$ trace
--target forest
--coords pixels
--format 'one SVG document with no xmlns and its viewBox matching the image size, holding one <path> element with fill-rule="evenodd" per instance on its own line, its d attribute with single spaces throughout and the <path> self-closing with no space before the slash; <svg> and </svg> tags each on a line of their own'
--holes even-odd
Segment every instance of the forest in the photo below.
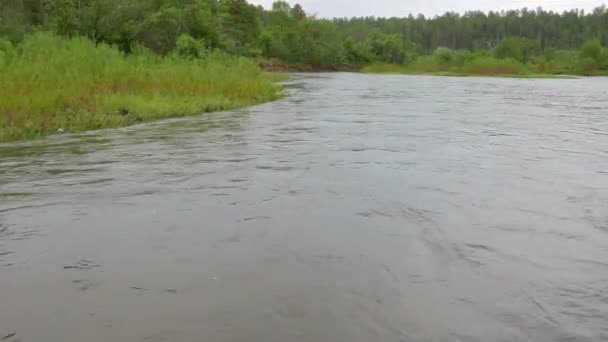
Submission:
<svg viewBox="0 0 608 342">
<path fill-rule="evenodd" d="M 277 0 L 270 9 L 252 5 L 245 0 L 2 0 L 0 7 L 0 141 L 41 136 L 57 132 L 75 132 L 90 129 L 119 126 L 160 118 L 233 108 L 280 98 L 280 88 L 274 83 L 275 77 L 260 71 L 260 67 L 269 71 L 319 71 L 342 70 L 375 73 L 399 73 L 468 76 L 554 77 L 560 75 L 608 75 L 608 10 L 604 5 L 587 12 L 575 9 L 558 13 L 539 8 L 485 13 L 477 11 L 429 17 L 411 14 L 400 18 L 345 18 L 323 19 L 309 14 L 299 5 Z"/>
<path fill-rule="evenodd" d="M 309 15 L 298 3 L 292 6 L 284 1 L 277 1 L 268 9 L 253 5 L 244 0 L 9 0 L 0 4 L 0 35 L 17 44 L 33 31 L 49 31 L 65 37 L 87 37 L 95 43 L 106 43 L 128 53 L 139 45 L 161 55 L 177 51 L 190 57 L 198 57 L 214 50 L 259 59 L 275 60 L 294 66 L 306 66 L 322 69 L 352 69 L 376 63 L 386 63 L 406 66 L 411 64 L 421 70 L 430 64 L 447 69 L 451 66 L 464 65 L 480 58 L 483 63 L 492 63 L 491 59 L 504 60 L 496 64 L 513 66 L 521 71 L 531 64 L 535 66 L 531 69 L 539 73 L 596 74 L 608 70 L 608 53 L 605 47 L 608 42 L 608 10 L 604 5 L 589 12 L 575 9 L 561 13 L 546 11 L 541 8 L 488 13 L 473 11 L 462 14 L 452 13 L 431 17 L 410 14 L 400 18 L 349 18 L 321 19 Z"/>
</svg>

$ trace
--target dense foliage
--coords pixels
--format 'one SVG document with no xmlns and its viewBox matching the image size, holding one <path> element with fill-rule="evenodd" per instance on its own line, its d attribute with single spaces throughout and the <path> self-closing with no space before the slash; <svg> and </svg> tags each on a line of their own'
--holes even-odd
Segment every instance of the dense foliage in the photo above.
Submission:
<svg viewBox="0 0 608 342">
<path fill-rule="evenodd" d="M 608 71 L 608 11 L 604 5 L 588 13 L 578 10 L 557 13 L 540 9 L 482 13 L 478 11 L 463 14 L 449 13 L 431 18 L 422 15 L 399 18 L 339 18 L 331 20 L 319 19 L 309 16 L 300 5 L 292 6 L 284 1 L 278 1 L 269 9 L 251 5 L 245 0 L 5 0 L 0 3 L 0 34 L 15 43 L 34 30 L 44 30 L 68 37 L 86 36 L 96 43 L 107 43 L 129 53 L 138 44 L 160 54 L 167 54 L 177 49 L 179 53 L 190 58 L 199 58 L 216 49 L 239 55 L 277 60 L 293 65 L 306 65 L 324 68 L 337 67 L 355 67 L 376 63 L 404 64 L 409 65 L 430 56 L 444 64 L 477 58 L 514 61 L 524 64 L 534 64 L 535 72 L 581 73 L 598 74 Z M 475 54 L 464 54 L 462 50 L 475 51 Z"/>
</svg>

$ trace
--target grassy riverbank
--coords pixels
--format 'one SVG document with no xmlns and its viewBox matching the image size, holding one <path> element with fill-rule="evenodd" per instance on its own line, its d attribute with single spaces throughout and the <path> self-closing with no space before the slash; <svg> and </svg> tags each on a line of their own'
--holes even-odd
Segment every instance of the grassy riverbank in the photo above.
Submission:
<svg viewBox="0 0 608 342">
<path fill-rule="evenodd" d="M 64 39 L 48 34 L 33 34 L 17 47 L 4 42 L 0 47 L 0 141 L 35 138 L 58 132 L 77 132 L 94 129 L 123 126 L 157 119 L 189 115 L 236 108 L 274 100 L 280 97 L 280 88 L 274 81 L 272 75 L 263 72 L 249 59 L 217 53 L 212 53 L 201 59 L 191 60 L 174 55 L 162 57 L 143 49 L 137 49 L 128 55 L 104 44 L 97 45 L 85 38 Z"/>
<path fill-rule="evenodd" d="M 575 78 L 575 76 L 608 76 L 608 49 L 603 48 L 598 41 L 590 41 L 583 46 L 580 51 L 545 51 L 543 56 L 521 58 L 523 54 L 517 46 L 509 50 L 501 49 L 500 45 L 493 50 L 465 51 L 455 51 L 445 48 L 439 48 L 431 55 L 418 57 L 406 64 L 398 64 L 376 63 L 363 67 L 361 71 L 365 73 L 420 74 L 425 74 L 445 76 L 481 76 L 504 77 L 533 78 Z M 507 42 L 514 40 L 507 38 Z"/>
<path fill-rule="evenodd" d="M 372 64 L 361 69 L 361 73 L 380 74 L 394 74 L 417 75 L 445 76 L 452 77 L 494 77 L 517 78 L 543 78 L 566 79 L 574 79 L 578 77 L 574 75 L 563 75 L 536 73 L 523 69 L 511 69 L 510 67 L 472 66 L 465 68 L 418 68 L 415 66 L 408 66 L 388 64 Z"/>
</svg>

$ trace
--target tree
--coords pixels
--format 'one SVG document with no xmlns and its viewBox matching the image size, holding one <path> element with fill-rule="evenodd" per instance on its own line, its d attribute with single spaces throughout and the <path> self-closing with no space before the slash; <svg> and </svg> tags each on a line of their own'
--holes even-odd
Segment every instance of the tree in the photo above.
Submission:
<svg viewBox="0 0 608 342">
<path fill-rule="evenodd" d="M 279 12 L 283 13 L 287 15 L 291 12 L 291 6 L 285 1 L 279 0 L 281 1 L 275 1 L 272 5 L 272 11 L 275 12 Z"/>
<path fill-rule="evenodd" d="M 338 18 L 330 21 L 308 16 L 300 4 L 291 5 L 286 1 L 276 1 L 269 10 L 251 5 L 247 0 L 0 0 L 0 35 L 17 44 L 29 33 L 37 30 L 50 31 L 68 37 L 85 36 L 97 43 L 106 43 L 118 46 L 124 53 L 141 44 L 159 54 L 171 53 L 176 47 L 179 36 L 186 35 L 203 42 L 208 49 L 220 49 L 233 54 L 277 58 L 294 63 L 312 63 L 330 65 L 343 62 L 352 64 L 367 63 L 374 61 L 389 63 L 409 63 L 420 53 L 428 54 L 440 59 L 449 55 L 445 50 L 437 56 L 438 47 L 448 47 L 458 62 L 477 58 L 480 50 L 486 55 L 491 51 L 496 58 L 504 59 L 511 58 L 524 63 L 536 62 L 542 59 L 553 64 L 573 64 L 575 60 L 560 58 L 562 50 L 578 51 L 577 63 L 608 69 L 608 51 L 602 47 L 608 45 L 608 8 L 601 6 L 589 12 L 574 10 L 558 13 L 539 8 L 493 12 L 470 11 L 463 14 L 449 13 L 431 18 L 422 15 L 399 18 Z M 475 51 L 469 55 L 461 50 Z"/>
<path fill-rule="evenodd" d="M 363 65 L 368 63 L 372 61 L 372 57 L 371 57 L 369 52 L 366 48 L 365 44 L 360 43 L 355 41 L 352 37 L 349 37 L 343 42 L 344 60 L 347 64 L 354 65 Z"/>
<path fill-rule="evenodd" d="M 288 47 L 290 51 L 290 61 L 296 62 L 318 67 L 333 67 L 341 62 L 343 54 L 341 50 L 342 45 L 340 43 L 335 26 L 326 20 L 312 20 L 306 19 L 298 22 L 291 33 L 286 37 L 290 43 Z"/>
<path fill-rule="evenodd" d="M 300 4 L 295 4 L 293 8 L 291 9 L 290 14 L 292 18 L 299 21 L 305 19 L 307 15 L 306 14 L 306 13 Z"/>
<path fill-rule="evenodd" d="M 373 59 L 382 62 L 386 63 L 401 64 L 405 62 L 406 56 L 405 46 L 403 37 L 397 34 L 387 35 L 379 31 L 374 31 L 366 40 L 367 49 L 369 50 Z"/>
<path fill-rule="evenodd" d="M 291 13 L 291 8 L 287 2 L 283 1 L 277 1 L 272 4 L 272 9 L 269 14 L 270 24 L 274 30 L 279 31 L 285 31 L 288 27 L 292 27 L 296 24 L 292 22 Z"/>
<path fill-rule="evenodd" d="M 219 4 L 220 12 L 220 17 L 222 37 L 222 45 L 228 52 L 247 55 L 251 53 L 256 44 L 256 41 L 260 33 L 260 23 L 257 14 L 256 6 L 251 5 L 245 0 L 220 0 Z"/>
<path fill-rule="evenodd" d="M 433 54 L 433 56 L 437 61 L 438 64 L 442 66 L 447 66 L 453 63 L 455 59 L 455 55 L 454 53 L 451 49 L 444 47 L 438 47 Z"/>
<path fill-rule="evenodd" d="M 176 52 L 181 56 L 188 59 L 195 59 L 202 58 L 206 53 L 207 49 L 206 44 L 203 40 L 199 40 L 192 37 L 186 34 L 182 34 L 177 40 L 176 45 Z"/>
<path fill-rule="evenodd" d="M 580 51 L 580 55 L 579 55 L 581 59 L 588 59 L 592 60 L 597 63 L 600 63 L 602 58 L 602 48 L 601 43 L 597 40 L 592 40 L 585 42 Z"/>
<path fill-rule="evenodd" d="M 513 37 L 509 37 L 501 40 L 494 50 L 494 54 L 496 58 L 503 59 L 511 58 L 519 61 L 523 60 L 524 53 L 521 45 L 519 39 Z"/>
<path fill-rule="evenodd" d="M 220 23 L 218 19 L 218 7 L 216 1 L 212 0 L 197 0 L 183 9 L 182 21 L 186 27 L 186 29 L 193 38 L 204 40 L 209 48 L 216 48 L 220 47 Z"/>
</svg>

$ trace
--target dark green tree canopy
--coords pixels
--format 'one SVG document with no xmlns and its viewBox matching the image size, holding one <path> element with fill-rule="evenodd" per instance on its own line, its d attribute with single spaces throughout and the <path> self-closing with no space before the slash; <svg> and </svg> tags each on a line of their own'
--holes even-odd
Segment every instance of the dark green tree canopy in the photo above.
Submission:
<svg viewBox="0 0 608 342">
<path fill-rule="evenodd" d="M 398 18 L 381 18 L 369 17 L 327 20 L 308 15 L 300 5 L 277 0 L 269 10 L 253 5 L 244 0 L 0 0 L 0 36 L 14 43 L 21 41 L 25 35 L 36 30 L 46 30 L 65 36 L 85 36 L 97 43 L 108 43 L 128 52 L 136 46 L 141 45 L 160 54 L 173 53 L 177 48 L 181 51 L 195 51 L 194 46 L 204 46 L 204 51 L 220 49 L 230 53 L 254 57 L 275 58 L 290 63 L 320 66 L 359 65 L 375 62 L 400 64 L 413 62 L 419 55 L 431 55 L 440 60 L 456 56 L 467 57 L 489 55 L 500 59 L 531 63 L 542 59 L 547 62 L 564 60 L 562 50 L 582 50 L 578 58 L 601 68 L 608 67 L 608 53 L 605 47 L 608 43 L 608 10 L 604 5 L 590 12 L 575 10 L 558 13 L 541 9 L 527 9 L 499 12 L 470 11 L 463 14 L 452 12 L 430 18 L 421 15 Z M 454 54 L 459 50 L 477 51 L 476 54 Z"/>
</svg>

